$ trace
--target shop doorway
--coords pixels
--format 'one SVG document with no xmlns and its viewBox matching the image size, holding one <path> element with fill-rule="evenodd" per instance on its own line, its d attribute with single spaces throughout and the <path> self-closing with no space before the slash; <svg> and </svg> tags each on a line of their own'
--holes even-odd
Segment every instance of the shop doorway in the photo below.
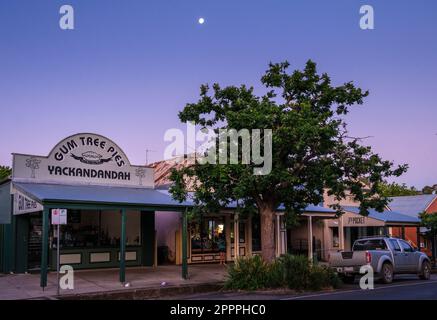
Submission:
<svg viewBox="0 0 437 320">
<path fill-rule="evenodd" d="M 27 265 L 29 271 L 39 271 L 41 265 L 42 245 L 42 213 L 40 212 L 38 213 L 33 213 L 28 215 L 29 221 L 28 235 L 27 258 L 28 256 Z"/>
<path fill-rule="evenodd" d="M 246 220 L 240 220 L 238 223 L 238 230 L 237 234 L 238 240 L 238 247 L 237 251 L 239 256 L 246 256 L 248 251 L 247 244 L 248 243 L 246 235 L 247 235 L 247 228 L 248 224 Z M 231 257 L 234 258 L 235 254 L 235 237 L 236 233 L 234 232 L 235 224 L 236 223 L 231 223 L 230 228 L 231 226 Z"/>
<path fill-rule="evenodd" d="M 197 221 L 193 221 L 190 225 L 189 230 L 190 234 L 189 253 L 190 261 L 191 263 L 214 262 L 219 262 L 223 253 L 226 257 L 226 221 L 225 216 L 203 216 Z"/>
</svg>

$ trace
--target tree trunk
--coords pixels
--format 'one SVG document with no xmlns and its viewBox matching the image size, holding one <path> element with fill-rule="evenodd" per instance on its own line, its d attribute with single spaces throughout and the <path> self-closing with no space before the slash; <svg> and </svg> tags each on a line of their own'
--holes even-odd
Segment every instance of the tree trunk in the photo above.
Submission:
<svg viewBox="0 0 437 320">
<path fill-rule="evenodd" d="M 275 223 L 274 225 L 275 212 L 269 208 L 261 208 L 260 211 L 260 218 L 261 240 L 261 244 L 262 256 L 264 260 L 270 262 L 274 260 L 276 256 L 275 251 Z"/>
</svg>

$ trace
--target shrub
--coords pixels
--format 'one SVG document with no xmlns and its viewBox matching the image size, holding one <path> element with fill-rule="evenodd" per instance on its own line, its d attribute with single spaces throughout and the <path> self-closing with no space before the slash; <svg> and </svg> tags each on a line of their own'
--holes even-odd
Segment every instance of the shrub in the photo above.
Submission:
<svg viewBox="0 0 437 320">
<path fill-rule="evenodd" d="M 325 288 L 331 287 L 336 288 L 340 286 L 340 281 L 336 273 L 335 273 L 329 268 L 317 265 L 313 265 L 311 269 L 309 276 L 308 288 L 312 290 L 319 290 Z"/>
<path fill-rule="evenodd" d="M 232 265 L 228 266 L 228 273 L 225 285 L 226 289 L 255 290 L 269 288 L 287 287 L 291 289 L 300 290 L 310 289 L 317 290 L 328 287 L 332 287 L 336 288 L 340 286 L 341 282 L 338 277 L 331 269 L 318 265 L 311 265 L 308 259 L 304 256 L 285 255 L 271 263 L 266 263 L 261 256 L 245 257 L 241 257 Z"/>
<path fill-rule="evenodd" d="M 291 289 L 302 290 L 308 287 L 309 278 L 310 272 L 310 264 L 308 259 L 304 256 L 296 256 L 287 254 L 280 258 L 281 263 L 283 266 L 285 274 L 285 284 Z"/>
<path fill-rule="evenodd" d="M 266 276 L 267 277 L 266 282 L 266 286 L 270 288 L 276 288 L 285 286 L 285 277 L 284 266 L 281 262 L 280 260 L 275 260 L 275 261 L 268 265 L 268 268 Z"/>
<path fill-rule="evenodd" d="M 329 285 L 333 287 L 332 288 L 336 289 L 340 287 L 341 287 L 342 283 L 341 279 L 339 278 L 338 274 L 331 269 L 330 268 L 326 268 L 328 276 L 329 281 Z"/>
<path fill-rule="evenodd" d="M 251 257 L 246 257 L 238 258 L 236 262 L 228 267 L 228 274 L 227 279 L 225 283 L 225 288 L 230 289 L 255 290 L 267 287 L 269 266 L 260 256 L 255 256 Z"/>
</svg>

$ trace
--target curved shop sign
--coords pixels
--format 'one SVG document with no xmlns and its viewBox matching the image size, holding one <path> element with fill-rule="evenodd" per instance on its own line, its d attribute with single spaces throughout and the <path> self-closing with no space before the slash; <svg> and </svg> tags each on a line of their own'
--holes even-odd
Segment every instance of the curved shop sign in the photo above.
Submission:
<svg viewBox="0 0 437 320">
<path fill-rule="evenodd" d="M 107 138 L 96 134 L 85 133 L 83 134 L 78 134 L 68 137 L 57 144 L 52 150 L 47 157 L 18 154 L 13 154 L 13 179 L 17 181 L 36 182 L 77 182 L 91 184 L 120 185 L 144 187 L 153 187 L 153 169 L 143 166 L 135 166 L 131 165 L 124 152 L 111 140 Z"/>
</svg>

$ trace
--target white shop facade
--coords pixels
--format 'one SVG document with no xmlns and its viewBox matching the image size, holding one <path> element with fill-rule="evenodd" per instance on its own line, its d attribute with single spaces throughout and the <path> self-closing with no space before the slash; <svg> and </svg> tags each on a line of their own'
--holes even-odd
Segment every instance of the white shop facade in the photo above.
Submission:
<svg viewBox="0 0 437 320">
<path fill-rule="evenodd" d="M 55 270 L 57 237 L 51 218 L 52 209 L 67 209 L 67 223 L 62 225 L 59 239 L 60 245 L 60 265 L 69 264 L 75 269 L 112 268 L 120 268 L 120 281 L 125 282 L 125 268 L 129 266 L 154 266 L 157 260 L 155 218 L 158 211 L 179 214 L 186 211 L 190 204 L 176 202 L 168 195 L 154 189 L 154 170 L 146 166 L 132 165 L 121 148 L 111 140 L 98 134 L 88 133 L 80 133 L 66 138 L 59 142 L 47 156 L 23 154 L 13 154 L 13 173 L 11 178 L 0 183 L 0 210 L 1 268 L 3 272 L 41 272 L 41 286 L 45 287 L 47 283 L 47 272 Z"/>
</svg>

